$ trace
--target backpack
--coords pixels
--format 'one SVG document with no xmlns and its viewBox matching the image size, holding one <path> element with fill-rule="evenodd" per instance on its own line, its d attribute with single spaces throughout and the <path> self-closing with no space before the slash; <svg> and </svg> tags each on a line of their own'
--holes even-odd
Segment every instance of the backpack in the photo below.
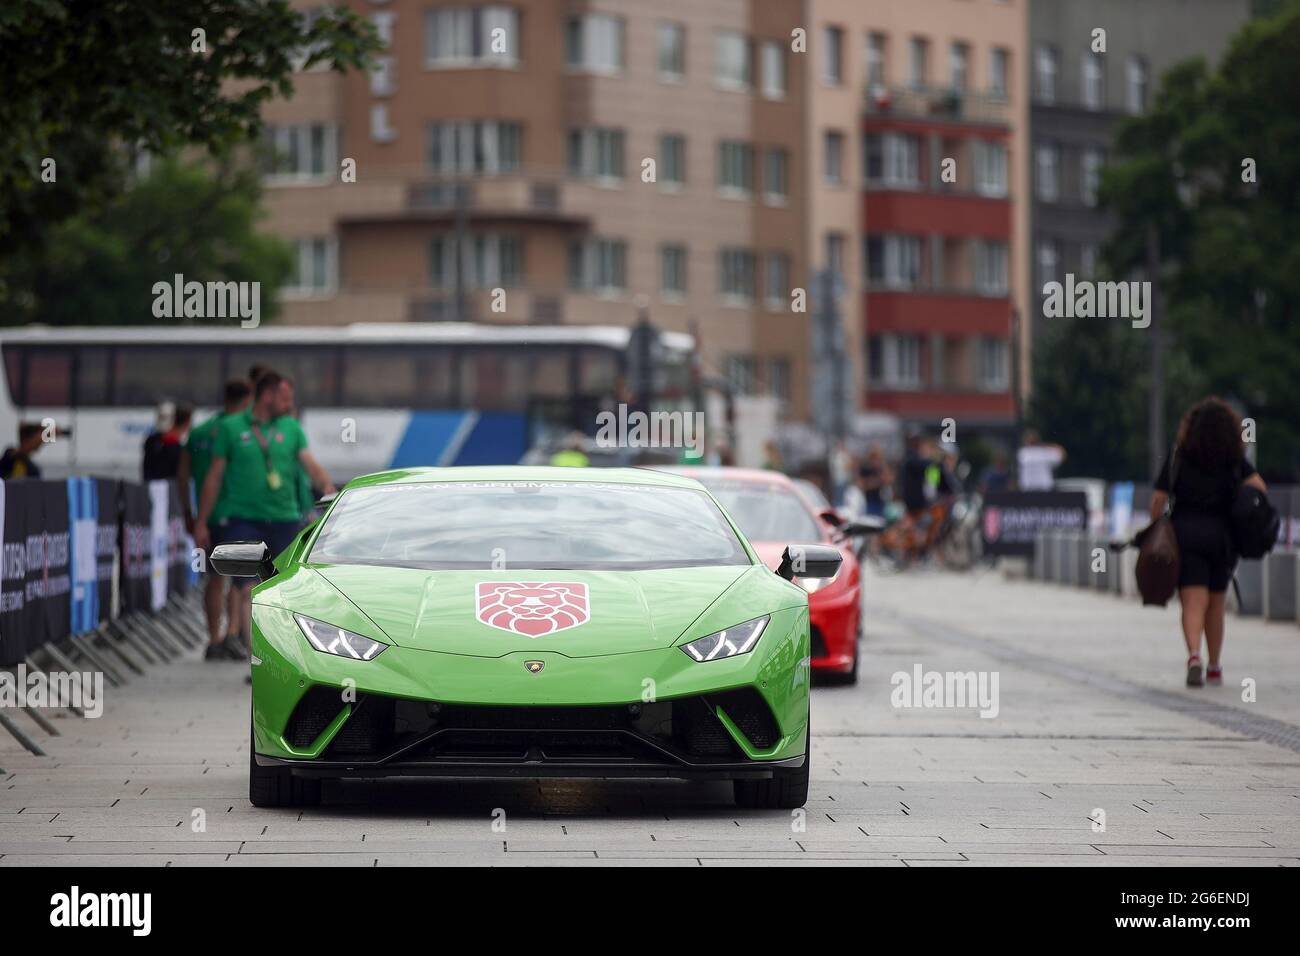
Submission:
<svg viewBox="0 0 1300 956">
<path fill-rule="evenodd" d="M 1249 559 L 1259 559 L 1271 551 L 1277 541 L 1280 525 L 1280 515 L 1265 493 L 1250 485 L 1242 484 L 1236 490 L 1231 507 L 1229 524 L 1234 549 L 1239 556 Z"/>
</svg>

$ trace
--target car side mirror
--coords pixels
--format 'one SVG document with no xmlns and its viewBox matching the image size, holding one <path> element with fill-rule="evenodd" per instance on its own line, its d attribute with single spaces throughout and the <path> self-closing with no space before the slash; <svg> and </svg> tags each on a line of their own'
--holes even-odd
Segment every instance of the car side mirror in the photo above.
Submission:
<svg viewBox="0 0 1300 956">
<path fill-rule="evenodd" d="M 819 517 L 824 521 L 833 527 L 839 528 L 844 524 L 845 518 L 835 509 L 825 509 L 819 512 Z"/>
<path fill-rule="evenodd" d="M 264 581 L 274 576 L 276 572 L 268 546 L 263 542 L 233 542 L 217 545 L 213 550 L 209 559 L 210 566 L 218 573 L 224 576 L 239 577 L 254 577 Z"/>
<path fill-rule="evenodd" d="M 874 515 L 864 515 L 844 525 L 840 530 L 842 534 L 848 537 L 864 536 L 879 533 L 885 529 L 887 523 L 884 518 Z"/>
<path fill-rule="evenodd" d="M 325 509 L 337 497 L 338 492 L 334 492 L 321 496 L 315 503 L 314 508 Z"/>
<path fill-rule="evenodd" d="M 788 545 L 784 551 L 776 573 L 789 582 L 795 577 L 812 578 L 834 578 L 843 562 L 841 552 L 833 546 L 809 544 L 807 545 Z"/>
</svg>

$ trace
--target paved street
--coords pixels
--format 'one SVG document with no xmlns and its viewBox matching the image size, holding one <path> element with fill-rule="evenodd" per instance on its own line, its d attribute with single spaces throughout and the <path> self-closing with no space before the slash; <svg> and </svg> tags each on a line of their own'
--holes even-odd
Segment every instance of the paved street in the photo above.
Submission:
<svg viewBox="0 0 1300 956">
<path fill-rule="evenodd" d="M 1289 625 L 1230 620 L 1223 688 L 1184 690 L 1176 608 L 1143 610 L 1125 600 L 1037 583 L 1006 582 L 994 571 L 961 577 L 924 571 L 870 581 L 863 681 L 856 687 L 815 689 L 813 786 L 805 817 L 734 809 L 728 788 L 671 783 L 480 783 L 404 781 L 344 785 L 327 791 L 325 807 L 301 812 L 256 810 L 246 802 L 248 701 L 240 667 L 191 661 L 159 668 L 109 697 L 101 720 L 57 719 L 62 736 L 46 740 L 49 758 L 31 758 L 0 733 L 0 865 L 265 865 L 610 864 L 725 865 L 838 863 L 887 866 L 1076 865 L 1296 865 L 1300 855 L 1300 631 Z M 891 674 L 923 670 L 997 672 L 998 716 L 982 719 L 974 708 L 902 709 L 891 707 Z M 1258 701 L 1242 703 L 1241 678 L 1255 679 Z"/>
</svg>

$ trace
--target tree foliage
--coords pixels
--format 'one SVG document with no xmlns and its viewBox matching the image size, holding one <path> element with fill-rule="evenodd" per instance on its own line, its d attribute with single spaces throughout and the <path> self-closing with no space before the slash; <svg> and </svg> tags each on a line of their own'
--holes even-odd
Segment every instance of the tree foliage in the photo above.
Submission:
<svg viewBox="0 0 1300 956">
<path fill-rule="evenodd" d="M 1258 461 L 1265 474 L 1294 481 L 1300 456 L 1300 248 L 1300 4 L 1292 2 L 1271 18 L 1250 20 L 1232 40 L 1217 70 L 1193 59 L 1166 72 L 1150 112 L 1124 121 L 1102 181 L 1101 200 L 1118 221 L 1104 256 L 1112 276 L 1145 278 L 1145 235 L 1154 224 L 1160 240 L 1160 284 L 1169 370 L 1169 439 L 1186 403 L 1204 393 L 1220 393 L 1258 421 Z M 1128 458 L 1131 476 L 1145 473 L 1145 455 L 1129 446 L 1145 444 L 1149 333 L 1126 324 L 1082 320 L 1086 328 L 1063 329 L 1060 340 L 1045 345 L 1036 358 L 1035 381 L 1045 389 L 1034 397 L 1030 414 L 1049 432 L 1047 421 L 1107 420 L 1113 447 L 1105 450 L 1098 435 L 1094 460 L 1099 473 Z M 1053 375 L 1076 385 L 1052 385 Z"/>
<path fill-rule="evenodd" d="M 31 289 L 22 287 L 20 276 L 33 274 L 54 229 L 76 215 L 93 217 L 106 210 L 129 185 L 127 154 L 139 149 L 162 157 L 195 146 L 219 159 L 258 134 L 261 109 L 271 97 L 292 95 L 294 67 L 324 62 L 339 70 L 363 66 L 380 44 L 372 26 L 342 6 L 311 19 L 280 0 L 21 0 L 0 5 L 0 220 L 0 307 L 14 320 L 37 308 Z"/>
</svg>

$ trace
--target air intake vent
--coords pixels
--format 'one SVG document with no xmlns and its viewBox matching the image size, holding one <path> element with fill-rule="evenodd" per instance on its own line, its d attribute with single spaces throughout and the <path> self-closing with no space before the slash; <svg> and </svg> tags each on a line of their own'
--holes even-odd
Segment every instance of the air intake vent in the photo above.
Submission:
<svg viewBox="0 0 1300 956">
<path fill-rule="evenodd" d="M 750 686 L 712 696 L 711 701 L 728 716 L 754 748 L 764 750 L 774 746 L 780 737 L 779 729 L 770 708 L 759 692 Z"/>
<path fill-rule="evenodd" d="M 292 747 L 300 749 L 308 748 L 337 716 L 344 706 L 341 689 L 317 685 L 312 687 L 303 695 L 290 717 L 285 730 L 284 738 Z"/>
</svg>

